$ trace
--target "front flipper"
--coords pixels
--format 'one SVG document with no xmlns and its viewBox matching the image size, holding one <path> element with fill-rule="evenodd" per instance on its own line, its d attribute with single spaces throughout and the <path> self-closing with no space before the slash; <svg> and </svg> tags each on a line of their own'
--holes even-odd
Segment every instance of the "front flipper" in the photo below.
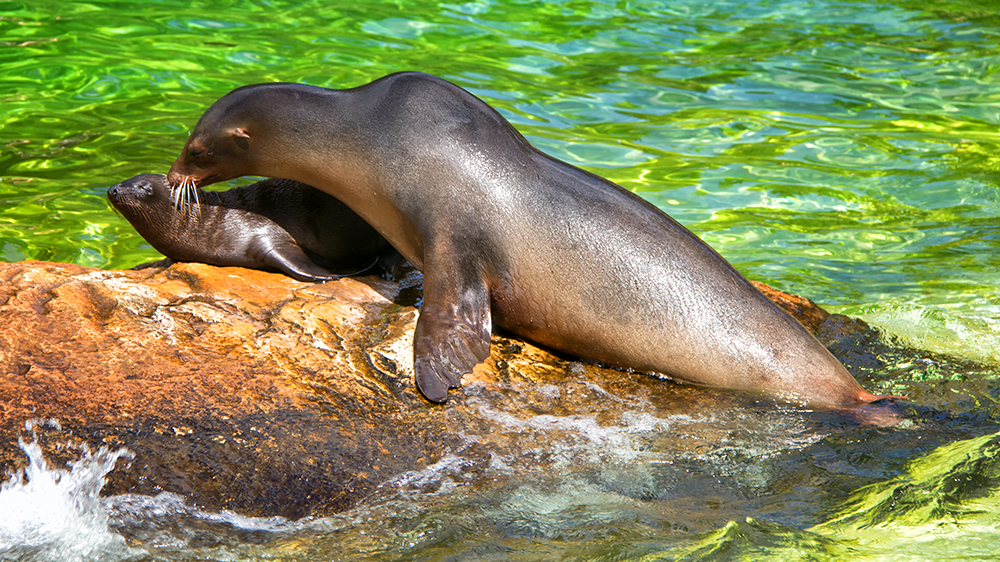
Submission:
<svg viewBox="0 0 1000 562">
<path fill-rule="evenodd" d="M 266 246 L 251 251 L 257 254 L 256 258 L 266 265 L 275 268 L 300 281 L 307 282 L 321 282 L 338 279 L 342 276 L 330 272 L 314 263 L 298 245 L 289 236 L 288 240 L 267 241 Z"/>
<path fill-rule="evenodd" d="M 489 289 L 477 264 L 471 265 L 446 261 L 425 263 L 424 280 L 424 298 L 414 335 L 414 367 L 417 387 L 428 400 L 438 403 L 447 401 L 449 388 L 461 388 L 461 378 L 489 356 L 491 329 Z"/>
<path fill-rule="evenodd" d="M 150 268 L 168 267 L 176 262 L 170 258 L 164 258 L 164 259 L 148 262 L 141 264 L 135 266 L 130 269 L 134 270 L 138 270 Z"/>
</svg>

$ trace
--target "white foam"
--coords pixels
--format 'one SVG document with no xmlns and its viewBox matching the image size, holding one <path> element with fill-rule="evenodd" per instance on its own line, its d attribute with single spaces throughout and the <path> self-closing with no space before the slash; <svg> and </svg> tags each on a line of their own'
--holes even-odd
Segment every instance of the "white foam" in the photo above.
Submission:
<svg viewBox="0 0 1000 562">
<path fill-rule="evenodd" d="M 596 457 L 610 455 L 622 461 L 631 461 L 642 454 L 641 441 L 651 433 L 668 431 L 677 423 L 691 423 L 693 417 L 682 414 L 663 419 L 647 413 L 623 411 L 619 423 L 607 425 L 600 423 L 596 415 L 557 415 L 545 414 L 530 416 L 523 419 L 485 403 L 478 403 L 477 408 L 481 416 L 495 422 L 512 433 L 532 433 L 554 435 L 561 444 L 558 448 L 561 452 L 574 453 L 587 452 Z M 544 443 L 543 448 L 550 452 L 558 449 L 551 443 Z"/>
<path fill-rule="evenodd" d="M 29 459 L 28 466 L 12 474 L 0 487 L 0 559 L 49 561 L 58 562 L 125 560 L 144 554 L 129 548 L 124 539 L 109 529 L 107 516 L 98 497 L 107 473 L 111 471 L 119 458 L 132 456 L 125 448 L 113 451 L 103 447 L 93 454 L 86 445 L 79 446 L 82 458 L 70 464 L 69 470 L 49 467 L 36 440 L 29 443 L 19 440 L 19 444 Z"/>
<path fill-rule="evenodd" d="M 293 531 L 301 528 L 302 524 L 294 523 L 281 516 L 261 517 L 245 516 L 229 510 L 223 510 L 219 512 L 208 512 L 189 505 L 182 496 L 168 492 L 162 492 L 156 496 L 148 496 L 137 494 L 124 494 L 107 499 L 107 506 L 117 518 L 125 520 L 168 520 L 186 517 L 192 518 L 206 523 L 219 525 L 243 531 L 259 531 L 274 533 Z"/>
<path fill-rule="evenodd" d="M 464 480 L 463 476 L 466 470 L 475 463 L 469 459 L 449 453 L 437 462 L 417 471 L 410 471 L 402 473 L 390 481 L 387 485 L 399 488 L 417 488 L 430 485 L 440 485 L 438 492 L 447 492 L 459 485 L 456 479 Z"/>
<path fill-rule="evenodd" d="M 127 494 L 101 499 L 99 495 L 107 474 L 114 469 L 117 459 L 133 457 L 127 449 L 112 451 L 102 446 L 95 454 L 85 444 L 71 447 L 78 450 L 80 458 L 65 469 L 50 467 L 36 438 L 31 442 L 18 442 L 28 458 L 28 466 L 10 475 L 8 480 L 0 485 L 0 560 L 27 560 L 43 562 L 109 562 L 148 557 L 150 552 L 132 547 L 112 529 L 123 526 L 138 532 L 138 536 L 131 540 L 162 553 L 192 551 L 191 542 L 207 531 L 222 539 L 234 532 L 296 533 L 317 523 L 309 519 L 293 523 L 282 517 L 249 517 L 227 510 L 208 512 L 188 505 L 182 496 L 165 492 L 154 497 L 135 494 Z M 238 545 L 209 548 L 213 557 L 225 557 L 242 548 Z M 25 428 L 32 431 L 40 424 L 59 429 L 58 421 L 30 421 Z"/>
</svg>

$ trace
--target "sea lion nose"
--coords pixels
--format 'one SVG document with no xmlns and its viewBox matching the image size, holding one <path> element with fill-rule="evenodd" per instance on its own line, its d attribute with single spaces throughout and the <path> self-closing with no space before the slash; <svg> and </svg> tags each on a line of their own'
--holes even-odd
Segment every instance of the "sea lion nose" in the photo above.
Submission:
<svg viewBox="0 0 1000 562">
<path fill-rule="evenodd" d="M 178 166 L 176 162 L 175 162 L 170 169 L 167 174 L 167 181 L 169 186 L 175 186 L 181 183 L 183 176 L 177 169 Z"/>
</svg>

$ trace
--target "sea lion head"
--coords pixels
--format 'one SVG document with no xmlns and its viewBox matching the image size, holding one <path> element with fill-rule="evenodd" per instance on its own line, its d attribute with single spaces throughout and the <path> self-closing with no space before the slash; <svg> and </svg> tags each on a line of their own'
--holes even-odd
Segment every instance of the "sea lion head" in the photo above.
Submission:
<svg viewBox="0 0 1000 562">
<path fill-rule="evenodd" d="M 107 198 L 114 208 L 132 223 L 136 219 L 140 219 L 152 213 L 158 214 L 162 211 L 168 211 L 171 204 L 169 189 L 165 176 L 161 174 L 141 174 L 112 186 L 107 193 Z"/>
<path fill-rule="evenodd" d="M 281 119 L 282 105 L 287 104 L 279 90 L 280 84 L 261 84 L 241 87 L 220 98 L 203 114 L 167 175 L 169 186 L 198 187 L 247 175 L 257 175 L 256 170 L 261 169 L 273 159 L 261 140 L 273 134 L 274 122 Z"/>
<path fill-rule="evenodd" d="M 175 223 L 178 212 L 165 175 L 161 174 L 142 174 L 124 181 L 109 188 L 107 195 L 110 204 L 130 222 L 139 234 L 158 249 L 156 242 L 178 229 Z"/>
</svg>

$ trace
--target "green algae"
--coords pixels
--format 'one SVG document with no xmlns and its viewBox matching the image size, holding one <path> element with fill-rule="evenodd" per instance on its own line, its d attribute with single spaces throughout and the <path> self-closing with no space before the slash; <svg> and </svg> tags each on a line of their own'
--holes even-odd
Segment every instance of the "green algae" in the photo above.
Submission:
<svg viewBox="0 0 1000 562">
<path fill-rule="evenodd" d="M 702 535 L 696 543 L 687 547 L 641 557 L 635 560 L 683 560 L 744 561 L 766 559 L 821 561 L 843 559 L 863 561 L 916 560 L 994 560 L 1000 545 L 1000 456 L 1000 434 L 991 434 L 942 446 L 910 462 L 902 474 L 889 480 L 859 488 L 829 520 L 806 530 L 752 518 L 731 522 L 719 530 Z"/>
</svg>

